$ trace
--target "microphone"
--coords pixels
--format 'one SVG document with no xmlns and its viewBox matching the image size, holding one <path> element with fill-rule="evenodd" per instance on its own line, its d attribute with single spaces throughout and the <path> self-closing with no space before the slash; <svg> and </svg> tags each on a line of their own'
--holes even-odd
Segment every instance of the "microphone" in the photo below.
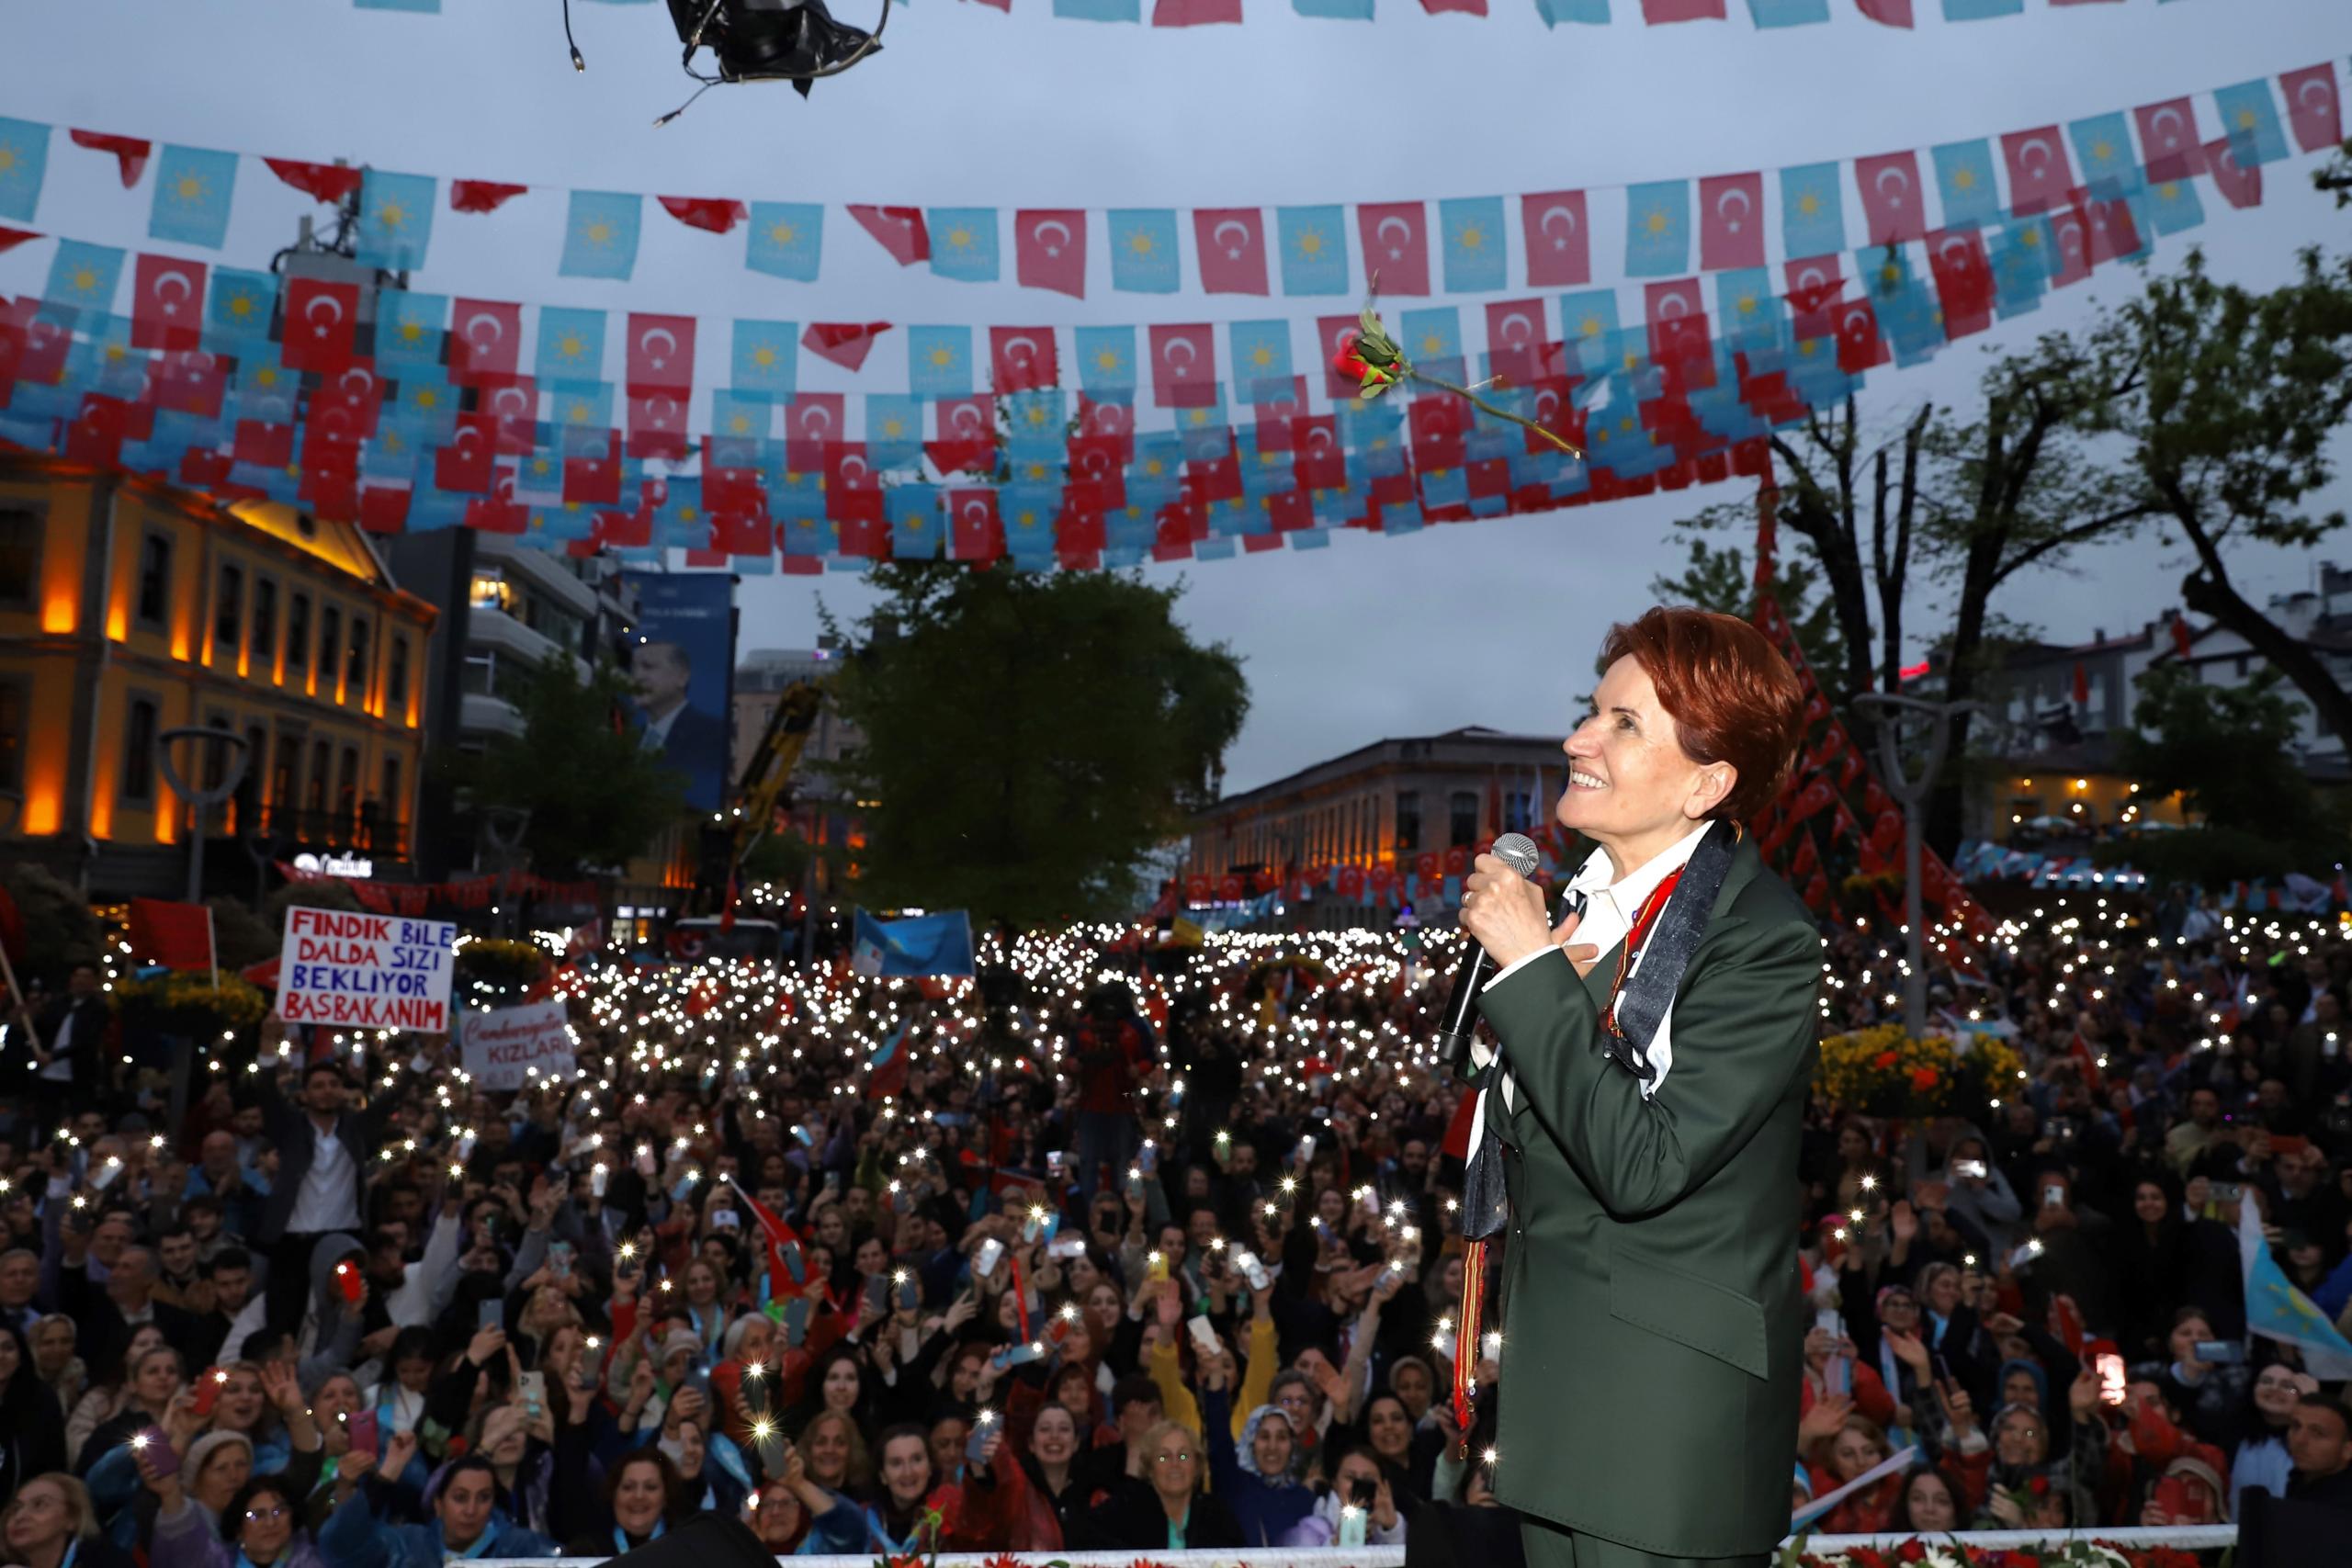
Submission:
<svg viewBox="0 0 2352 1568">
<path fill-rule="evenodd" d="M 1458 964 L 1442 1018 L 1436 1043 L 1450 1053 L 1457 1068 L 1469 1058 L 1473 1038 L 1479 1021 L 1479 992 L 1499 967 L 1480 945 L 1473 944 Z M 1504 834 L 1495 840 L 1490 852 L 1521 877 L 1532 876 L 1538 863 L 1538 849 L 1530 838 L 1516 832 Z"/>
</svg>

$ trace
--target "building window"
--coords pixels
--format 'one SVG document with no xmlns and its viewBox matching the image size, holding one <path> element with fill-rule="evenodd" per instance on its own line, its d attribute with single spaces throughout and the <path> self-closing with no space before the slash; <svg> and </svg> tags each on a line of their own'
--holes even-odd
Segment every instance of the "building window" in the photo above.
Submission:
<svg viewBox="0 0 2352 1568">
<path fill-rule="evenodd" d="M 276 825 L 282 829 L 285 825 L 285 815 L 295 811 L 297 801 L 297 777 L 300 762 L 300 740 L 298 736 L 282 733 L 277 738 L 271 784 L 270 799 Z"/>
<path fill-rule="evenodd" d="M 345 682 L 351 700 L 364 705 L 368 687 L 368 670 L 371 646 L 371 626 L 366 618 L 355 615 L 351 623 L 348 654 L 345 666 Z"/>
<path fill-rule="evenodd" d="M 359 779 L 359 752 L 356 747 L 346 746 L 342 751 L 336 801 L 337 824 L 346 831 L 350 830 L 356 818 Z"/>
<path fill-rule="evenodd" d="M 235 830 L 241 833 L 255 833 L 261 827 L 264 784 L 269 766 L 266 732 L 261 726 L 251 726 L 245 730 L 246 746 L 244 770 L 235 795 Z"/>
<path fill-rule="evenodd" d="M 494 653 L 490 649 L 468 650 L 461 678 L 461 690 L 469 694 L 496 695 L 498 691 L 497 666 Z"/>
<path fill-rule="evenodd" d="M 1408 853 L 1419 851 L 1421 835 L 1420 804 L 1419 791 L 1399 791 L 1395 797 L 1395 823 L 1393 847 L 1395 851 Z"/>
<path fill-rule="evenodd" d="M 2250 664 L 2249 656 L 2242 654 L 2233 659 L 2233 671 L 2235 677 L 2242 680 L 2248 676 Z"/>
<path fill-rule="evenodd" d="M 170 536 L 152 529 L 142 537 L 137 587 L 136 618 L 141 625 L 159 630 L 165 628 L 170 599 L 173 546 Z"/>
<path fill-rule="evenodd" d="M 517 613 L 519 595 L 514 584 L 509 582 L 497 570 L 482 570 L 475 573 L 470 581 L 469 603 L 473 608 L 493 609 L 511 615 Z"/>
<path fill-rule="evenodd" d="M 332 604 L 322 605 L 320 616 L 320 635 L 317 656 L 317 671 L 322 680 L 332 683 L 337 665 L 337 653 L 341 644 L 341 611 Z"/>
<path fill-rule="evenodd" d="M 1531 832 L 1533 796 L 1531 792 L 1511 790 L 1503 794 L 1504 831 Z"/>
<path fill-rule="evenodd" d="M 237 653 L 243 628 L 243 572 L 238 565 L 223 563 L 220 569 L 215 607 L 214 644 L 216 651 L 223 657 L 232 657 Z"/>
<path fill-rule="evenodd" d="M 25 773 L 25 756 L 28 739 L 29 692 L 28 681 L 22 677 L 0 678 L 0 788 L 21 792 Z"/>
<path fill-rule="evenodd" d="M 159 726 L 159 710 L 155 699 L 133 695 L 129 702 L 124 734 L 124 750 L 119 798 L 126 802 L 145 803 L 153 800 L 155 789 L 155 753 Z"/>
<path fill-rule="evenodd" d="M 289 674 L 298 680 L 305 677 L 310 666 L 310 643 L 311 615 L 311 601 L 309 594 L 299 592 L 292 593 L 289 602 L 286 637 L 286 661 Z M 283 797 L 278 797 L 280 804 L 285 804 Z"/>
<path fill-rule="evenodd" d="M 0 606 L 22 610 L 33 609 L 38 596 L 40 557 L 46 519 L 40 511 L 21 507 L 0 508 Z"/>
<path fill-rule="evenodd" d="M 1449 847 L 1465 847 L 1475 843 L 1478 835 L 1479 809 L 1478 797 L 1475 791 L 1453 791 L 1449 796 Z"/>
<path fill-rule="evenodd" d="M 392 640 L 387 676 L 387 710 L 395 714 L 404 714 L 408 704 L 408 666 L 410 645 L 406 636 L 395 636 Z"/>
<path fill-rule="evenodd" d="M 311 742 L 309 768 L 304 789 L 305 808 L 311 813 L 323 813 L 326 804 L 331 765 L 331 747 L 325 739 L 318 739 Z"/>
<path fill-rule="evenodd" d="M 268 578 L 256 578 L 254 586 L 254 600 L 250 631 L 252 658 L 266 670 L 273 666 L 276 656 L 277 584 Z"/>
<path fill-rule="evenodd" d="M 206 740 L 201 748 L 203 753 L 202 787 L 209 793 L 219 790 L 225 781 L 231 746 Z M 206 720 L 208 728 L 224 735 L 233 734 L 231 720 L 224 715 L 215 714 Z"/>
<path fill-rule="evenodd" d="M 388 756 L 383 759 L 381 773 L 381 809 L 386 819 L 397 821 L 401 814 L 401 764 L 399 756 Z"/>
</svg>

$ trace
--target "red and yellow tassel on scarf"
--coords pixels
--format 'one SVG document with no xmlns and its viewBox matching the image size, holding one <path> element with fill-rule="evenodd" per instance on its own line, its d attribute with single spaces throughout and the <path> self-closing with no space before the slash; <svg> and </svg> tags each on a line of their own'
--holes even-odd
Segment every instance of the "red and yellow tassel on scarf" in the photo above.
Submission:
<svg viewBox="0 0 2352 1568">
<path fill-rule="evenodd" d="M 1453 1387 L 1453 1408 L 1461 1442 L 1466 1446 L 1472 1424 L 1477 1364 L 1482 1336 L 1481 1317 L 1485 1292 L 1487 1241 L 1471 1241 L 1464 1255 L 1463 1297 L 1456 1326 Z"/>
</svg>

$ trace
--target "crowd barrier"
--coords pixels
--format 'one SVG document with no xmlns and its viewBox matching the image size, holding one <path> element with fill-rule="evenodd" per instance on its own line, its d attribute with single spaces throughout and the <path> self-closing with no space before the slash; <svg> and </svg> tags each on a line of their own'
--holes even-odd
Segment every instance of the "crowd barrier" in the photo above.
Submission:
<svg viewBox="0 0 2352 1568">
<path fill-rule="evenodd" d="M 1051 1562 L 1074 1568 L 1134 1568 L 1146 1562 L 1157 1568 L 1402 1568 L 1406 1554 L 1402 1547 L 1365 1547 L 1357 1549 L 1125 1551 L 1073 1551 L 1018 1553 L 941 1553 L 937 1568 L 1043 1568 Z M 2056 1546 L 2074 1541 L 2097 1541 L 2133 1549 L 2164 1546 L 2184 1551 L 2209 1551 L 2235 1545 L 2238 1532 L 2233 1525 L 2209 1527 L 2120 1528 L 2065 1532 L 2041 1530 L 1964 1531 L 1931 1538 L 1938 1543 L 1957 1541 L 1972 1548 L 2011 1549 Z M 1866 1548 L 1889 1551 L 1913 1538 L 1907 1534 L 1808 1536 L 1802 1550 L 1819 1557 Z M 873 1555 L 813 1556 L 779 1559 L 796 1568 L 874 1568 Z M 497 1560 L 503 1568 L 593 1568 L 605 1558 L 510 1558 Z"/>
</svg>

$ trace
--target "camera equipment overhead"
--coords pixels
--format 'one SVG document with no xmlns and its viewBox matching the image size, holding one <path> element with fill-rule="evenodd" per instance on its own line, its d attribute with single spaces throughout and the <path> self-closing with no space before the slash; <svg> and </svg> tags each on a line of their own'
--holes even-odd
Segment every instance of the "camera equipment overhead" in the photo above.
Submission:
<svg viewBox="0 0 2352 1568">
<path fill-rule="evenodd" d="M 683 47 L 682 68 L 702 85 L 694 97 L 715 85 L 758 81 L 788 81 L 805 97 L 814 80 L 841 73 L 879 51 L 893 0 L 882 0 L 882 14 L 872 32 L 835 19 L 822 0 L 665 0 Z M 584 71 L 584 59 L 571 36 L 570 0 L 564 0 L 565 30 L 574 69 Z M 694 56 L 706 46 L 711 50 L 718 68 L 715 76 L 696 68 Z M 678 118 L 695 99 L 657 119 L 657 127 Z"/>
</svg>

